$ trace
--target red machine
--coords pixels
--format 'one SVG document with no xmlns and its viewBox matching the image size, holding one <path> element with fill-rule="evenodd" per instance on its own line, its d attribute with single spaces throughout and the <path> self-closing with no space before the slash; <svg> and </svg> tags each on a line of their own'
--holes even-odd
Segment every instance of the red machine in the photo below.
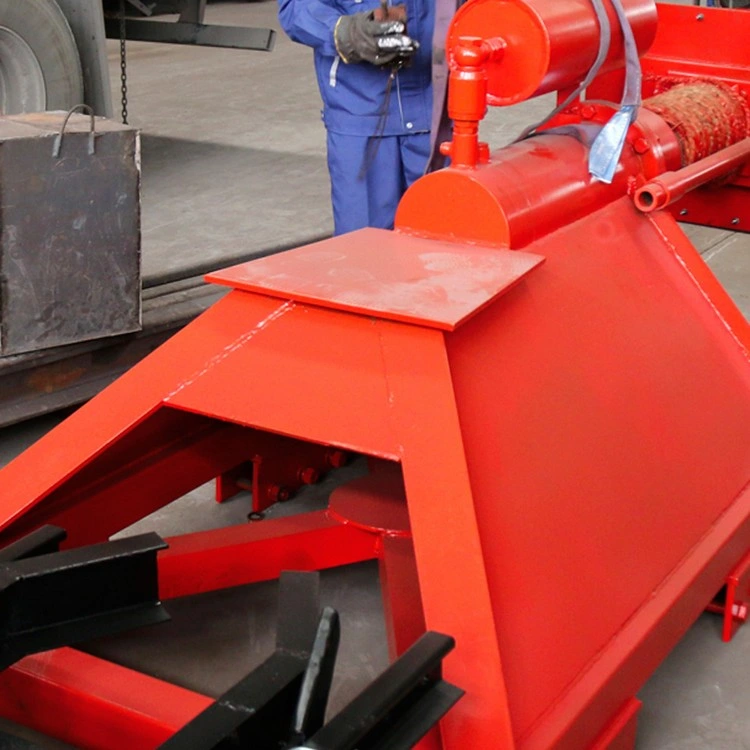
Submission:
<svg viewBox="0 0 750 750">
<path fill-rule="evenodd" d="M 558 89 L 561 102 L 583 80 L 597 56 L 599 25 L 588 0 L 471 0 L 458 12 L 449 35 L 452 71 L 449 110 L 455 122 L 451 167 L 420 179 L 402 199 L 395 231 L 365 230 L 215 273 L 211 281 L 233 287 L 229 295 L 2 471 L 1 543 L 48 523 L 63 526 L 71 546 L 98 542 L 212 478 L 220 478 L 220 499 L 237 489 L 237 478 L 252 469 L 257 511 L 353 451 L 371 457 L 371 475 L 334 491 L 327 511 L 173 538 L 158 560 L 163 599 L 277 577 L 282 569 L 310 570 L 379 558 L 392 652 L 401 653 L 426 627 L 454 636 L 457 649 L 445 660 L 445 678 L 467 691 L 423 746 L 448 750 L 632 749 L 640 686 L 722 588 L 727 637 L 747 611 L 750 554 L 750 328 L 673 218 L 742 230 L 750 225 L 750 51 L 750 12 L 661 5 L 648 0 L 623 1 L 641 57 L 644 99 L 611 184 L 597 181 L 588 172 L 589 145 L 614 112 L 623 87 L 623 38 L 609 1 L 612 45 L 597 80 L 534 135 L 493 153 L 477 137 L 487 103 L 503 105 Z M 26 659 L 0 675 L 0 713 L 84 748 L 155 748 L 205 707 L 207 698 L 66 648 Z"/>
</svg>

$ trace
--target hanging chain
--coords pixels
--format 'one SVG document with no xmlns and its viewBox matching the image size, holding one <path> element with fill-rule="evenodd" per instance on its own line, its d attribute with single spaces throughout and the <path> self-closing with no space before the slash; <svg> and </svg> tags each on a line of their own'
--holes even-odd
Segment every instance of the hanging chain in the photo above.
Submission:
<svg viewBox="0 0 750 750">
<path fill-rule="evenodd" d="M 120 41 L 121 95 L 121 104 L 122 108 L 121 113 L 123 124 L 128 124 L 128 103 L 127 80 L 126 30 L 125 7 L 125 0 L 120 0 L 119 25 Z"/>
</svg>

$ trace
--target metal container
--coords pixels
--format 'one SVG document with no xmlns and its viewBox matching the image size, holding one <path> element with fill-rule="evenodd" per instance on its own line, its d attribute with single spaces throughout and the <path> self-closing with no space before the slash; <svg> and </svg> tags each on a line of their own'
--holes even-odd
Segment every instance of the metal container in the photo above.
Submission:
<svg viewBox="0 0 750 750">
<path fill-rule="evenodd" d="M 137 130 L 105 119 L 59 112 L 0 117 L 0 354 L 4 356 L 137 331 L 141 323 L 140 290 L 140 147 Z"/>
</svg>

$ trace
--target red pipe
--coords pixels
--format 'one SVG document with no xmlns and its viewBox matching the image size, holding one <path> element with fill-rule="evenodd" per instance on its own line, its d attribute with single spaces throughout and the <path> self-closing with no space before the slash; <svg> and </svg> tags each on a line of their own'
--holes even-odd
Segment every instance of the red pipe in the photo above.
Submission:
<svg viewBox="0 0 750 750">
<path fill-rule="evenodd" d="M 730 173 L 739 168 L 750 159 L 750 138 L 746 138 L 737 143 L 700 160 L 677 171 L 666 172 L 657 178 L 650 181 L 637 190 L 634 197 L 636 207 L 644 213 L 648 213 L 661 209 L 683 197 L 686 193 Z"/>
</svg>

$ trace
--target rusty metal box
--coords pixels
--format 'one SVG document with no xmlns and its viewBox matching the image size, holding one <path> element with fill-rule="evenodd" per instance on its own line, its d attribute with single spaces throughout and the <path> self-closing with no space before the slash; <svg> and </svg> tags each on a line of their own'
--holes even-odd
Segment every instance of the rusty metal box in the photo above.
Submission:
<svg viewBox="0 0 750 750">
<path fill-rule="evenodd" d="M 140 330 L 140 172 L 139 137 L 137 131 L 112 121 L 96 118 L 93 136 L 89 116 L 72 114 L 61 136 L 65 113 L 45 113 L 0 117 L 0 355 L 10 355 Z"/>
</svg>

